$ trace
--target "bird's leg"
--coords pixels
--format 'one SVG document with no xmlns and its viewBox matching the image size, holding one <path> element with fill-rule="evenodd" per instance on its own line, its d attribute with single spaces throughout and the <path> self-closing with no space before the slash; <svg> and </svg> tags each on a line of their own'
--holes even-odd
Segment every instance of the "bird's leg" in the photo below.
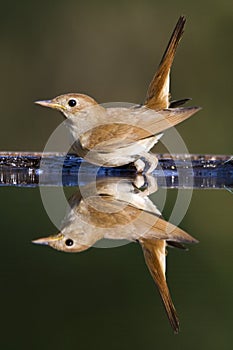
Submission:
<svg viewBox="0 0 233 350">
<path fill-rule="evenodd" d="M 148 187 L 148 185 L 145 175 L 144 176 L 141 172 L 140 174 L 137 174 L 133 182 L 133 186 L 140 192 L 138 193 L 143 192 L 144 194 L 144 192 Z"/>
<path fill-rule="evenodd" d="M 158 159 L 156 155 L 152 153 L 148 153 L 144 152 L 146 153 L 141 154 L 139 159 L 138 160 L 134 162 L 134 164 L 138 173 L 144 173 L 148 174 L 152 172 L 157 167 L 158 163 Z"/>
<path fill-rule="evenodd" d="M 137 174 L 133 182 L 133 186 L 139 191 L 138 195 L 143 196 L 148 196 L 158 190 L 157 179 L 153 176 L 145 174 L 139 173 L 141 174 Z"/>
</svg>

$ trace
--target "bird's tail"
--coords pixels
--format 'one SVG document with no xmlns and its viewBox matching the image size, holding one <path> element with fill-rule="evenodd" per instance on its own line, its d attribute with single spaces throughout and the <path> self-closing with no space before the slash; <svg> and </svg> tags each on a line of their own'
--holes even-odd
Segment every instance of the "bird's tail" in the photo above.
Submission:
<svg viewBox="0 0 233 350">
<path fill-rule="evenodd" d="M 166 281 L 165 274 L 165 265 L 166 253 L 165 249 L 166 243 L 164 240 L 155 240 L 141 239 L 140 243 L 142 247 L 146 263 L 151 274 L 156 284 L 162 299 L 168 318 L 173 329 L 176 334 L 179 330 L 179 322 L 177 314 L 173 303 L 170 294 Z"/>
<path fill-rule="evenodd" d="M 177 47 L 179 43 L 184 31 L 184 27 L 186 20 L 184 16 L 181 16 L 178 21 L 163 56 L 157 71 L 154 76 L 149 86 L 146 97 L 145 104 L 148 108 L 158 110 L 168 108 L 169 104 L 169 80 L 170 69 L 173 62 Z"/>
</svg>

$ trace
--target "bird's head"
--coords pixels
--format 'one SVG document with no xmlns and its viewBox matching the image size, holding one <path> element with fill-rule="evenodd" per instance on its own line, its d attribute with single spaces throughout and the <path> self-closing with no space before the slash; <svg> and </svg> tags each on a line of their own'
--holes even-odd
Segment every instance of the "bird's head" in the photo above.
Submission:
<svg viewBox="0 0 233 350">
<path fill-rule="evenodd" d="M 37 239 L 32 241 L 32 243 L 43 245 L 47 245 L 57 250 L 67 252 L 80 252 L 88 249 L 91 246 L 80 243 L 78 239 L 77 240 L 74 233 L 73 235 L 71 231 L 70 235 L 66 235 L 61 233 L 59 233 L 56 235 L 54 235 Z"/>
<path fill-rule="evenodd" d="M 44 100 L 36 101 L 35 103 L 40 105 L 43 106 L 58 110 L 63 113 L 63 114 L 66 118 L 70 118 L 74 115 L 78 114 L 81 111 L 94 106 L 98 104 L 97 103 L 94 99 L 89 96 L 83 94 L 73 93 L 70 93 L 66 94 L 60 95 L 50 100 Z"/>
</svg>

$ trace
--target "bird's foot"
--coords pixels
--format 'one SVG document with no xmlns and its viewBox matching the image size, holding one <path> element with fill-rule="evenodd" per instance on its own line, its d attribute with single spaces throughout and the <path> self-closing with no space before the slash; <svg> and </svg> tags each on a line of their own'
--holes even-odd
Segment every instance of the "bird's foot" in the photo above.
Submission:
<svg viewBox="0 0 233 350">
<path fill-rule="evenodd" d="M 143 173 L 147 174 L 152 173 L 155 168 L 156 170 L 156 168 L 158 164 L 158 159 L 156 155 L 152 153 L 146 153 L 142 155 L 141 156 L 138 160 L 134 162 L 134 164 L 138 173 Z"/>
<path fill-rule="evenodd" d="M 157 181 L 156 177 L 152 176 L 148 174 L 143 174 L 139 173 L 141 174 L 137 174 L 133 182 L 133 186 L 134 186 L 137 191 L 138 189 L 138 195 L 144 196 L 148 196 L 158 190 Z"/>
</svg>

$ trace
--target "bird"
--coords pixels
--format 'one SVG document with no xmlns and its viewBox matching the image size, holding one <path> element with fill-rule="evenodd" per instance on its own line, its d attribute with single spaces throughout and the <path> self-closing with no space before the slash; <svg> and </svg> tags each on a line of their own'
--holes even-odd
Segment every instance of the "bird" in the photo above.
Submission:
<svg viewBox="0 0 233 350">
<path fill-rule="evenodd" d="M 93 98 L 85 94 L 79 93 L 71 93 L 63 94 L 49 100 L 39 100 L 35 102 L 36 104 L 54 109 L 60 111 L 65 118 L 65 123 L 72 137 L 72 149 L 77 155 L 82 157 L 89 162 L 98 166 L 115 167 L 133 163 L 138 173 L 143 172 L 151 173 L 158 166 L 158 160 L 156 155 L 150 152 L 151 148 L 157 143 L 162 136 L 164 131 L 182 122 L 193 115 L 200 110 L 200 107 L 182 107 L 180 106 L 190 99 L 184 99 L 176 101 L 170 101 L 170 72 L 177 47 L 183 34 L 186 20 L 184 16 L 181 16 L 176 25 L 164 54 L 157 70 L 149 86 L 144 103 L 127 107 L 119 105 L 119 106 L 106 107 L 98 102 Z"/>
<path fill-rule="evenodd" d="M 61 226 L 60 230 L 57 234 L 37 239 L 32 242 L 38 244 L 47 245 L 55 249 L 65 252 L 82 252 L 92 247 L 96 242 L 100 242 L 104 239 L 111 243 L 106 246 L 110 247 L 112 240 L 120 241 L 125 240 L 139 243 L 142 248 L 146 264 L 152 277 L 156 284 L 171 325 L 176 334 L 179 330 L 179 321 L 176 310 L 172 301 L 166 280 L 166 246 L 184 248 L 184 243 L 197 243 L 198 241 L 180 228 L 166 221 L 162 216 L 158 209 L 148 196 L 150 194 L 157 189 L 155 179 L 151 176 L 147 175 L 146 179 L 142 178 L 142 175 L 138 175 L 133 182 L 131 178 L 125 178 L 121 177 L 117 178 L 108 177 L 95 181 L 84 186 L 81 190 L 74 193 L 69 200 L 68 210 Z"/>
</svg>

